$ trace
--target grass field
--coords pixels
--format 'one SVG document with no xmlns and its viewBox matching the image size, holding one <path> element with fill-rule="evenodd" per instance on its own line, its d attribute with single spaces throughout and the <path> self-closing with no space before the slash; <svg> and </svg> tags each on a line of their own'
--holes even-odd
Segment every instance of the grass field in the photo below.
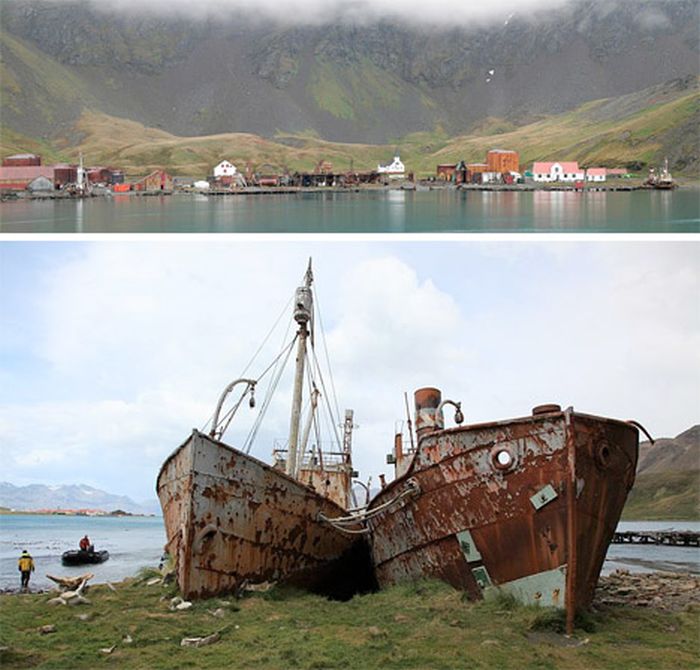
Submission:
<svg viewBox="0 0 700 670">
<path fill-rule="evenodd" d="M 581 619 L 572 639 L 562 635 L 563 616 L 553 611 L 518 606 L 508 600 L 472 604 L 450 587 L 438 582 L 421 582 L 354 598 L 348 602 L 335 602 L 301 592 L 277 588 L 237 600 L 213 600 L 197 603 L 191 609 L 179 612 L 168 610 L 174 587 L 147 586 L 144 579 L 121 582 L 113 593 L 106 585 L 94 586 L 87 594 L 91 604 L 72 607 L 47 605 L 49 594 L 0 596 L 0 666 L 18 668 L 302 668 L 312 670 L 327 668 L 519 668 L 590 670 L 597 668 L 697 668 L 698 650 L 698 611 L 675 613 L 628 607 L 613 607 Z M 220 641 L 200 648 L 180 647 L 181 638 L 207 636 L 219 631 Z M 40 634 L 39 626 L 55 625 L 55 633 Z M 110 654 L 100 651 L 117 645 Z"/>
</svg>

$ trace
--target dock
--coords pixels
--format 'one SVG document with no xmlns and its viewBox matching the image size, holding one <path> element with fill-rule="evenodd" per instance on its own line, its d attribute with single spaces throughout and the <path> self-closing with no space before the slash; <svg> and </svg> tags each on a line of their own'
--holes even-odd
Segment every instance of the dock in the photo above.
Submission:
<svg viewBox="0 0 700 670">
<path fill-rule="evenodd" d="M 660 530 L 662 531 L 631 531 L 615 532 L 612 541 L 613 544 L 647 544 L 671 546 L 692 546 L 696 547 L 700 546 L 700 532 L 691 531 Z"/>
</svg>

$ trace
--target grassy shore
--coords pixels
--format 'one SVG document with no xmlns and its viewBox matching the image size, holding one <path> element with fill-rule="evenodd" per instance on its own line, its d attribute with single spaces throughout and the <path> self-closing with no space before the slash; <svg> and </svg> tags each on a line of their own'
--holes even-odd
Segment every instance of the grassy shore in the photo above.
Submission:
<svg viewBox="0 0 700 670">
<path fill-rule="evenodd" d="M 472 604 L 450 587 L 438 582 L 423 582 L 356 597 L 344 604 L 297 591 L 276 588 L 264 594 L 253 594 L 241 599 L 215 599 L 197 603 L 186 611 L 170 611 L 170 599 L 175 593 L 174 586 L 148 585 L 145 578 L 122 581 L 113 592 L 107 585 L 95 585 L 87 593 L 90 604 L 73 606 L 48 605 L 49 594 L 0 596 L 0 667 L 79 668 L 109 667 L 134 668 L 519 668 L 590 670 L 594 668 L 696 668 L 699 649 L 698 609 L 678 613 L 628 606 L 608 606 L 580 620 L 573 638 L 564 637 L 562 615 L 551 611 L 519 606 L 508 600 Z M 200 648 L 180 647 L 182 638 L 206 636 L 219 631 L 220 641 Z M 55 632 L 41 634 L 39 626 L 55 625 Z"/>
</svg>

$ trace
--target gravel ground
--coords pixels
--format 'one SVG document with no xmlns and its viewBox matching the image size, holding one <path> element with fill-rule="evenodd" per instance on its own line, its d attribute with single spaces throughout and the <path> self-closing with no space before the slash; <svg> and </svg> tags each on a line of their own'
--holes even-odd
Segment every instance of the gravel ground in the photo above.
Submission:
<svg viewBox="0 0 700 670">
<path fill-rule="evenodd" d="M 681 611 L 693 605 L 700 606 L 700 577 L 686 573 L 664 573 L 660 572 L 641 574 L 632 574 L 625 570 L 617 570 L 609 575 L 600 578 L 594 600 L 594 609 L 608 605 L 623 605 L 652 608 L 670 611 Z"/>
</svg>

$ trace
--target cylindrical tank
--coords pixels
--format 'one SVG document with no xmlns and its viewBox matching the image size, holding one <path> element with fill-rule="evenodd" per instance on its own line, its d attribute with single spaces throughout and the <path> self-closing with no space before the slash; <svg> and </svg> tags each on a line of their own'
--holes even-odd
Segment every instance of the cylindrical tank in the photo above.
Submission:
<svg viewBox="0 0 700 670">
<path fill-rule="evenodd" d="M 308 287 L 299 287 L 296 289 L 294 319 L 297 323 L 302 324 L 306 323 L 311 319 L 312 313 L 312 304 L 313 302 L 311 289 Z"/>
<path fill-rule="evenodd" d="M 426 387 L 415 391 L 414 396 L 416 417 L 415 424 L 417 437 L 419 441 L 424 435 L 444 428 L 444 420 L 442 411 L 437 411 L 442 399 L 440 390 L 432 387 Z"/>
</svg>

